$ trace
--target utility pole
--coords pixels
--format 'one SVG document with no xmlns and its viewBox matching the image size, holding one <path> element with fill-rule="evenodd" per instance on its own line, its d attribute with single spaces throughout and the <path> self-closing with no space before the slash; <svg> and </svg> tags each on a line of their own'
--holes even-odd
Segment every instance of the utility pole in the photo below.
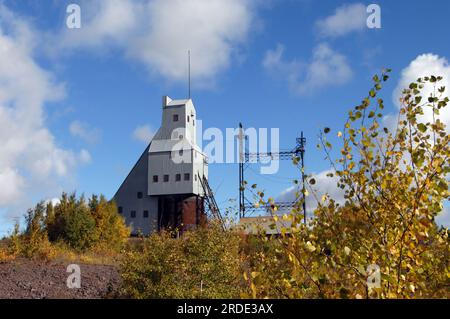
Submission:
<svg viewBox="0 0 450 319">
<path fill-rule="evenodd" d="M 239 133 L 238 137 L 239 143 L 239 216 L 240 218 L 245 216 L 245 203 L 244 201 L 245 197 L 244 190 L 245 192 L 244 177 L 244 135 L 242 123 L 239 123 Z"/>
<path fill-rule="evenodd" d="M 306 139 L 303 135 L 303 131 L 301 132 L 300 143 L 300 147 L 301 165 L 302 185 L 303 202 L 302 204 L 304 216 L 304 224 L 306 225 L 307 220 L 306 205 L 306 195 L 305 176 L 305 171 L 304 158 Z"/>
</svg>

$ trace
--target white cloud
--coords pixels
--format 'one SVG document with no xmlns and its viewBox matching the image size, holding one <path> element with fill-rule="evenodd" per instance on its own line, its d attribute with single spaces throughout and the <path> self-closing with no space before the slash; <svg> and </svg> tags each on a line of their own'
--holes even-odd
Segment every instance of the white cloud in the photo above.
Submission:
<svg viewBox="0 0 450 319">
<path fill-rule="evenodd" d="M 33 57 L 38 35 L 34 33 L 32 28 L 25 20 L 11 12 L 4 5 L 0 4 L 0 140 L 2 144 L 0 154 L 0 210 L 2 214 L 1 219 L 9 218 L 14 215 L 23 214 L 25 208 L 38 199 L 51 196 L 61 190 L 61 185 L 70 180 L 73 175 L 74 168 L 78 162 L 77 157 L 71 150 L 64 149 L 58 146 L 54 137 L 46 126 L 44 106 L 46 102 L 61 100 L 65 95 L 64 85 L 56 82 L 52 74 L 39 66 Z"/>
<path fill-rule="evenodd" d="M 142 142 L 146 144 L 150 143 L 154 135 L 154 130 L 149 126 L 151 125 L 141 125 L 143 126 L 138 126 L 133 132 L 133 138 Z"/>
<path fill-rule="evenodd" d="M 436 76 L 442 76 L 443 80 L 438 83 L 438 87 L 445 86 L 446 90 L 444 96 L 450 96 L 450 66 L 447 59 L 434 54 L 422 54 L 413 60 L 406 68 L 402 70 L 400 79 L 393 94 L 394 103 L 400 108 L 399 98 L 403 89 L 408 88 L 410 83 L 415 81 L 420 77 L 435 75 Z M 439 118 L 447 125 L 447 132 L 450 132 L 450 106 L 446 106 L 445 108 L 440 110 Z M 433 117 L 432 108 L 424 108 L 424 115 L 421 120 L 425 122 L 432 122 Z M 426 101 L 426 98 L 429 97 L 433 90 L 432 86 L 429 86 L 422 91 L 423 101 Z"/>
<path fill-rule="evenodd" d="M 60 48 L 68 48 L 87 47 L 100 49 L 111 42 L 118 43 L 124 45 L 130 33 L 134 32 L 139 26 L 140 21 L 139 19 L 143 9 L 141 1 L 121 0 L 110 0 L 106 1 L 83 1 L 81 5 L 81 11 L 82 27 L 79 29 L 65 29 L 64 36 L 60 38 Z"/>
<path fill-rule="evenodd" d="M 46 204 L 46 205 L 50 203 L 54 206 L 58 205 L 58 203 L 59 205 L 61 201 L 60 198 L 56 197 L 54 198 L 48 199 L 43 202 Z"/>
<path fill-rule="evenodd" d="M 101 138 L 101 134 L 100 130 L 96 128 L 92 128 L 88 125 L 79 121 L 74 121 L 70 124 L 69 129 L 70 133 L 74 136 L 78 137 L 91 144 L 97 143 L 100 139 Z"/>
<path fill-rule="evenodd" d="M 361 31 L 367 28 L 366 23 L 367 15 L 366 10 L 366 6 L 360 3 L 353 4 L 347 4 L 337 8 L 334 14 L 316 22 L 316 27 L 320 35 L 324 37 L 337 37 L 345 35 L 351 32 Z"/>
<path fill-rule="evenodd" d="M 330 198 L 334 199 L 338 203 L 342 205 L 344 202 L 344 191 L 337 187 L 338 178 L 334 174 L 332 178 L 326 175 L 334 171 L 331 170 L 327 170 L 316 174 L 312 174 L 311 178 L 315 178 L 316 184 L 312 186 L 315 194 L 315 197 L 310 191 L 310 195 L 306 197 L 306 203 L 307 215 L 311 215 L 317 206 L 317 200 L 321 200 L 322 195 L 328 194 Z M 296 197 L 296 193 L 299 192 L 299 186 L 294 186 L 289 188 L 284 191 L 278 196 L 277 201 L 287 202 L 291 202 L 295 201 Z"/>
<path fill-rule="evenodd" d="M 288 76 L 288 81 L 296 81 L 299 74 L 301 70 L 302 64 L 296 60 L 288 61 L 284 61 L 283 56 L 285 49 L 284 45 L 278 43 L 277 46 L 274 50 L 268 50 L 265 55 L 263 62 L 263 66 L 268 70 L 277 74 L 283 77 L 286 75 Z"/>
<path fill-rule="evenodd" d="M 345 56 L 335 51 L 326 43 L 321 43 L 313 49 L 313 55 L 311 61 L 306 64 L 295 60 L 287 61 L 283 59 L 284 47 L 279 44 L 276 49 L 267 51 L 262 65 L 271 72 L 287 80 L 290 87 L 293 92 L 301 95 L 308 94 L 325 87 L 342 85 L 348 82 L 351 78 L 353 74 Z"/>
<path fill-rule="evenodd" d="M 445 227 L 450 228 L 450 208 L 448 207 L 444 207 L 443 211 L 436 217 L 436 223 Z"/>
<path fill-rule="evenodd" d="M 450 97 L 450 66 L 447 59 L 434 54 L 429 53 L 417 56 L 407 67 L 402 70 L 400 78 L 396 88 L 393 93 L 394 104 L 399 108 L 401 107 L 399 99 L 404 88 L 408 88 L 410 83 L 415 81 L 420 77 L 431 76 L 431 75 L 444 77 L 438 84 L 437 87 L 445 86 L 446 90 L 443 96 Z M 450 107 L 448 104 L 445 108 L 441 109 L 439 115 L 435 115 L 436 119 L 439 118 L 446 126 L 447 133 L 450 133 Z M 446 227 L 450 227 L 450 209 L 445 206 L 443 212 L 437 216 L 436 221 L 438 224 Z M 431 108 L 424 108 L 424 115 L 419 118 L 423 122 L 432 122 L 433 118 L 433 114 Z M 389 114 L 384 119 L 392 129 L 397 122 L 397 115 Z M 422 90 L 423 101 L 433 93 L 433 87 L 429 85 Z"/>
<path fill-rule="evenodd" d="M 157 74 L 171 81 L 185 81 L 187 76 L 187 51 L 191 50 L 192 61 L 191 76 L 195 85 L 207 85 L 220 72 L 229 66 L 233 56 L 246 41 L 254 19 L 252 0 L 152 0 L 116 0 L 98 1 L 86 1 L 82 3 L 82 28 L 77 30 L 69 29 L 65 30 L 62 36 L 55 37 L 53 46 L 57 51 L 81 48 L 97 50 L 113 47 L 120 48 L 127 57 L 143 63 L 152 74 Z"/>
<path fill-rule="evenodd" d="M 0 185 L 2 185 L 2 189 L 0 192 L 0 207 L 8 203 L 18 200 L 21 196 L 21 192 L 20 192 L 24 185 L 24 181 L 22 177 L 18 172 L 14 170 L 10 167 L 0 170 Z"/>
<path fill-rule="evenodd" d="M 92 160 L 90 153 L 87 150 L 83 149 L 82 149 L 79 154 L 78 157 L 80 162 L 84 164 L 87 164 L 91 162 Z"/>
</svg>

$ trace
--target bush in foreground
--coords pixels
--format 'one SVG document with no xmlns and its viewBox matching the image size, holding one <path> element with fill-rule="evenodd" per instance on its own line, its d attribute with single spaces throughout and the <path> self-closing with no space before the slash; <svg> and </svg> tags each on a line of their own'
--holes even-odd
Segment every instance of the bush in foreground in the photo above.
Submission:
<svg viewBox="0 0 450 319">
<path fill-rule="evenodd" d="M 239 246 L 239 238 L 234 232 L 224 231 L 218 226 L 211 223 L 208 227 L 203 227 L 184 233 L 181 238 L 174 238 L 173 234 L 166 232 L 154 234 L 147 238 L 143 239 L 142 248 L 135 251 L 126 252 L 122 259 L 121 270 L 123 282 L 123 294 L 128 297 L 135 298 L 238 298 L 240 294 L 240 285 L 242 274 L 240 265 Z"/>
</svg>

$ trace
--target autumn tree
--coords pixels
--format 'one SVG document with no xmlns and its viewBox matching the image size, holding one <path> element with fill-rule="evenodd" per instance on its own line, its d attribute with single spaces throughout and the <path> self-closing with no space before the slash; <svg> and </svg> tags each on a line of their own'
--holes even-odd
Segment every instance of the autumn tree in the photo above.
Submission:
<svg viewBox="0 0 450 319">
<path fill-rule="evenodd" d="M 15 253 L 31 257 L 44 254 L 51 250 L 50 243 L 60 243 L 79 251 L 83 251 L 94 248 L 117 252 L 123 248 L 129 238 L 130 230 L 125 224 L 123 217 L 118 214 L 115 202 L 106 200 L 104 196 L 100 197 L 93 195 L 87 202 L 83 196 L 77 198 L 76 194 L 69 194 L 63 193 L 56 204 L 42 202 L 38 203 L 33 209 L 29 209 L 25 216 L 26 228 L 21 232 L 18 225 L 9 241 L 15 244 L 11 248 Z"/>
<path fill-rule="evenodd" d="M 308 179 L 309 194 L 318 202 L 313 216 L 307 226 L 302 223 L 301 193 L 298 206 L 290 214 L 284 217 L 292 222 L 292 227 L 283 231 L 283 235 L 279 240 L 284 252 L 293 268 L 289 273 L 279 273 L 275 279 L 285 293 L 275 296 L 270 294 L 265 286 L 258 286 L 258 278 L 265 275 L 261 265 L 253 270 L 251 283 L 253 296 L 266 297 L 383 298 L 404 298 L 449 297 L 450 275 L 448 230 L 437 226 L 435 217 L 443 211 L 443 202 L 449 199 L 448 181 L 450 149 L 449 144 L 450 137 L 439 115 L 449 100 L 445 93 L 445 88 L 439 85 L 442 78 L 438 76 L 430 76 L 418 79 L 402 92 L 400 113 L 396 124 L 392 127 L 383 124 L 384 101 L 380 96 L 383 83 L 388 80 L 390 70 L 385 70 L 382 74 L 373 77 L 374 84 L 366 98 L 350 112 L 343 128 L 335 133 L 341 141 L 337 157 L 329 137 L 334 131 L 327 127 L 321 133 L 319 147 L 323 149 L 332 168 L 329 178 L 337 178 L 337 186 L 345 193 L 343 202 L 326 195 L 319 198 L 315 178 Z M 380 285 L 372 284 L 372 278 L 377 275 L 377 268 L 380 274 Z M 424 96 L 427 91 L 432 92 L 429 96 Z M 432 114 L 430 119 L 424 114 Z"/>
</svg>

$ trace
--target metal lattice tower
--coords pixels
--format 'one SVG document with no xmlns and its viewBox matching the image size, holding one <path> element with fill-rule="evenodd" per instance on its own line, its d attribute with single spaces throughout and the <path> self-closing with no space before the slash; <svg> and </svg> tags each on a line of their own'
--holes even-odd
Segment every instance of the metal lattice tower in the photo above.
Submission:
<svg viewBox="0 0 450 319">
<path fill-rule="evenodd" d="M 306 224 L 306 208 L 305 185 L 304 156 L 305 152 L 306 139 L 301 131 L 300 138 L 296 138 L 296 146 L 294 149 L 290 150 L 275 152 L 257 152 L 251 153 L 246 151 L 245 144 L 246 138 L 242 124 L 241 122 L 239 125 L 239 133 L 238 137 L 239 141 L 239 214 L 240 218 L 245 217 L 257 211 L 272 209 L 271 205 L 261 206 L 256 207 L 245 195 L 246 186 L 245 175 L 245 169 L 252 163 L 256 163 L 261 160 L 269 158 L 273 160 L 291 160 L 295 158 L 299 159 L 301 166 L 302 192 L 303 198 L 302 207 L 304 214 L 304 221 Z M 288 209 L 293 207 L 298 204 L 298 200 L 293 202 L 275 202 L 274 205 L 281 209 Z"/>
</svg>

